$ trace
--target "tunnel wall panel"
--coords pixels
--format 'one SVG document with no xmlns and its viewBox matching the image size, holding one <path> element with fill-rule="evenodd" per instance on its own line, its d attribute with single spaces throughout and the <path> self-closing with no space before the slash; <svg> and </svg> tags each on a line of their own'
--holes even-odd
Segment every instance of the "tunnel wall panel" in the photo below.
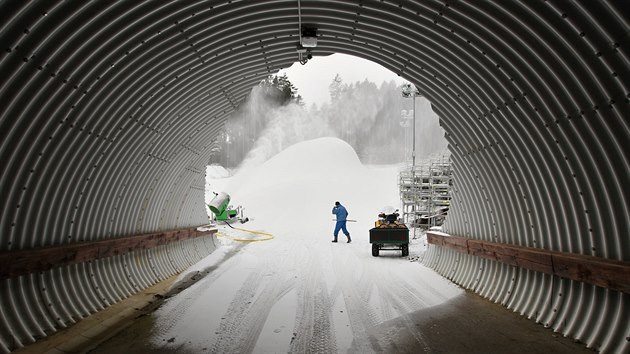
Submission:
<svg viewBox="0 0 630 354">
<path fill-rule="evenodd" d="M 215 236 L 206 236 L 145 250 L 133 251 L 126 254 L 58 268 L 36 274 L 26 275 L 1 281 L 0 314 L 0 348 L 7 352 L 33 342 L 105 308 L 188 268 L 216 249 Z M 147 265 L 166 256 L 172 261 L 170 267 L 153 268 Z"/>
</svg>

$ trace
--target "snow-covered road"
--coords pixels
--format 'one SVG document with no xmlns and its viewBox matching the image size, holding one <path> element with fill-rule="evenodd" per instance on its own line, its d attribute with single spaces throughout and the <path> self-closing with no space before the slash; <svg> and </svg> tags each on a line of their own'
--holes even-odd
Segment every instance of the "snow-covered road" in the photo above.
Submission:
<svg viewBox="0 0 630 354">
<path fill-rule="evenodd" d="M 151 317 L 150 323 L 130 330 L 137 331 L 136 338 L 151 338 L 147 343 L 135 343 L 134 339 L 127 340 L 126 350 L 131 352 L 240 353 L 334 353 L 351 351 L 370 354 L 375 348 L 367 331 L 388 320 L 397 319 L 404 321 L 407 315 L 418 310 L 440 304 L 462 293 L 462 289 L 415 261 L 424 247 L 420 238 L 412 241 L 409 257 L 401 257 L 400 251 L 382 251 L 380 257 L 372 257 L 369 232 L 383 206 L 398 206 L 398 166 L 362 166 L 352 148 L 343 141 L 332 138 L 322 138 L 291 146 L 262 165 L 229 178 L 213 178 L 222 175 L 220 170 L 208 168 L 210 190 L 228 192 L 235 203 L 244 206 L 246 215 L 255 219 L 237 227 L 272 233 L 273 239 L 260 242 L 238 242 L 230 239 L 259 238 L 263 236 L 220 226 L 222 247 L 189 270 L 188 274 L 204 270 L 208 274 L 192 286 L 166 301 Z M 336 200 L 347 206 L 350 219 L 358 220 L 347 224 L 353 240 L 349 244 L 341 233 L 338 243 L 332 243 L 333 219 L 332 208 Z M 421 349 L 425 340 L 417 330 L 414 337 Z"/>
<path fill-rule="evenodd" d="M 358 237 L 351 243 L 331 243 L 328 237 L 317 237 L 305 231 L 300 237 L 289 237 L 278 235 L 271 241 L 249 244 L 243 247 L 236 245 L 224 246 L 205 262 L 205 267 L 213 267 L 208 276 L 167 302 L 154 314 L 155 326 L 151 341 L 156 348 L 176 348 L 183 351 L 229 353 L 309 352 L 326 353 L 345 352 L 352 346 L 365 353 L 372 351 L 366 330 L 386 321 L 404 316 L 414 311 L 442 303 L 460 293 L 460 289 L 418 263 L 401 257 L 399 252 L 393 252 L 377 258 L 371 256 L 369 243 L 365 237 Z"/>
</svg>

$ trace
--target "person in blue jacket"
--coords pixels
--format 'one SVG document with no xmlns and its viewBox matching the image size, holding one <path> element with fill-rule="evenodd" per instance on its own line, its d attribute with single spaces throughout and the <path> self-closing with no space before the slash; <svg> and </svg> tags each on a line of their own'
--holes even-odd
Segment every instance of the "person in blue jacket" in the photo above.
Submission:
<svg viewBox="0 0 630 354">
<path fill-rule="evenodd" d="M 346 225 L 348 213 L 345 207 L 341 205 L 339 201 L 336 201 L 331 213 L 336 215 L 336 223 L 334 233 L 334 238 L 332 242 L 338 242 L 337 240 L 339 231 L 342 230 L 347 237 L 347 242 L 349 243 L 351 242 L 350 233 L 346 230 Z"/>
</svg>

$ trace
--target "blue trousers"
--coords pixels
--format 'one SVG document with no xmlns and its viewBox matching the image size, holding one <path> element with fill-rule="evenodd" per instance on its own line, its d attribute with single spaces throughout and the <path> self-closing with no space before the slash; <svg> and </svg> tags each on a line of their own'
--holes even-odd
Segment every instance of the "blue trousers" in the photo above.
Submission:
<svg viewBox="0 0 630 354">
<path fill-rule="evenodd" d="M 336 222 L 335 230 L 334 231 L 334 235 L 335 239 L 336 239 L 340 230 L 342 230 L 345 235 L 348 236 L 349 234 L 349 233 L 346 228 L 346 220 L 340 220 Z"/>
</svg>

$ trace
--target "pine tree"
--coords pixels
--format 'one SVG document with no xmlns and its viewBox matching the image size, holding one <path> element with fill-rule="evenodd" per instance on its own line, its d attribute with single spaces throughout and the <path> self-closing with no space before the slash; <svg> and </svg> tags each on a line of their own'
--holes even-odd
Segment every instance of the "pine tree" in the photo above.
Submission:
<svg viewBox="0 0 630 354">
<path fill-rule="evenodd" d="M 329 91 L 332 103 L 338 100 L 341 96 L 344 90 L 343 81 L 340 75 L 338 74 L 337 73 L 335 77 L 329 86 Z"/>
</svg>

